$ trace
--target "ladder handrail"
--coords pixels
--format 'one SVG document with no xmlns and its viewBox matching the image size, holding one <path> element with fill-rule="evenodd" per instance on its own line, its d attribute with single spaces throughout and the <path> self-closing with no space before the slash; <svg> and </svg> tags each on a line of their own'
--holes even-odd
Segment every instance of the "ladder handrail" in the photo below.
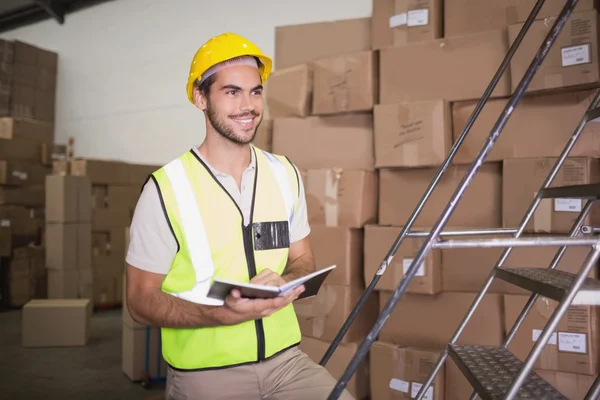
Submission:
<svg viewBox="0 0 600 400">
<path fill-rule="evenodd" d="M 410 235 L 410 231 L 432 193 L 451 163 L 496 87 L 498 83 L 508 68 L 513 57 L 546 0 L 537 0 L 535 5 L 497 70 L 482 96 L 478 101 L 462 132 L 454 142 L 447 156 L 407 221 L 402 228 L 366 289 L 361 296 L 320 361 L 320 365 L 324 367 L 339 345 L 360 311 L 364 306 L 382 276 L 393 259 L 405 238 Z"/>
</svg>

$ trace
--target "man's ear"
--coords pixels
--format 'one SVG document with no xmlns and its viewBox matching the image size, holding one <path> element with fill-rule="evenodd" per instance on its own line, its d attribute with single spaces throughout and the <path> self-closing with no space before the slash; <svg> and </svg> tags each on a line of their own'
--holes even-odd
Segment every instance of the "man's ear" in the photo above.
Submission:
<svg viewBox="0 0 600 400">
<path fill-rule="evenodd" d="M 198 88 L 194 88 L 193 93 L 195 106 L 204 112 L 207 108 L 207 103 L 208 103 L 205 95 L 201 93 L 201 92 Z"/>
</svg>

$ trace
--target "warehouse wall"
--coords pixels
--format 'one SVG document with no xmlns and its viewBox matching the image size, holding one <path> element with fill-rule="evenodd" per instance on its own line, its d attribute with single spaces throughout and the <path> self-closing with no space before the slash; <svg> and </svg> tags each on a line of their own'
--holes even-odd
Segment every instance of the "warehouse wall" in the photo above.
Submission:
<svg viewBox="0 0 600 400">
<path fill-rule="evenodd" d="M 226 31 L 234 31 L 250 38 L 269 55 L 274 55 L 274 26 L 370 16 L 372 0 L 276 0 L 261 0 L 257 2 L 234 0 L 215 2 L 192 0 L 118 0 L 67 16 L 65 25 L 61 26 L 50 20 L 2 34 L 0 38 L 22 40 L 59 53 L 59 63 L 56 114 L 56 141 L 64 144 L 69 136 L 76 139 L 76 156 L 126 160 L 141 163 L 165 163 L 204 138 L 204 123 L 202 113 L 188 103 L 185 94 L 185 84 L 191 58 L 199 46 L 211 36 Z"/>
</svg>

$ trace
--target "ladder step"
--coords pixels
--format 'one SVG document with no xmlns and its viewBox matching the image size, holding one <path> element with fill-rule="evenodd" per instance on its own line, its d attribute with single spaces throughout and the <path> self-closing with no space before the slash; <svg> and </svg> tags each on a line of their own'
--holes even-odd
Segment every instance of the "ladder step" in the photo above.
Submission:
<svg viewBox="0 0 600 400">
<path fill-rule="evenodd" d="M 576 274 L 554 269 L 541 268 L 513 268 L 499 267 L 496 271 L 496 276 L 500 279 L 527 290 L 556 301 L 561 301 L 573 283 L 577 276 Z M 586 278 L 583 284 L 573 300 L 572 305 L 600 305 L 600 281 L 592 278 Z"/>
<path fill-rule="evenodd" d="M 553 198 L 566 198 L 589 199 L 596 199 L 600 198 L 600 183 L 594 183 L 596 184 L 573 185 L 569 186 L 545 188 L 541 190 L 541 197 L 550 199 Z"/>
<path fill-rule="evenodd" d="M 449 345 L 449 355 L 453 360 L 471 384 L 481 399 L 501 399 L 508 389 L 523 363 L 507 349 L 502 347 Z M 532 371 L 521 386 L 515 399 L 568 399 L 538 375 Z"/>
</svg>

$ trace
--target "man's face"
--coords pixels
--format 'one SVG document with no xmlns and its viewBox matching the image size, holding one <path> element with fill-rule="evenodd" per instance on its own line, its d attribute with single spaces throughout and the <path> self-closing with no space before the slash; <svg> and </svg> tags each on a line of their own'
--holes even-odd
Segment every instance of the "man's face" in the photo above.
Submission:
<svg viewBox="0 0 600 400">
<path fill-rule="evenodd" d="M 248 144 L 254 139 L 258 127 L 263 118 L 263 100 L 262 95 L 263 89 L 258 69 L 248 66 L 232 66 L 217 72 L 215 81 L 210 88 L 210 94 L 207 98 L 199 96 L 199 108 L 206 110 L 206 116 L 216 131 L 224 137 L 237 144 Z"/>
</svg>

